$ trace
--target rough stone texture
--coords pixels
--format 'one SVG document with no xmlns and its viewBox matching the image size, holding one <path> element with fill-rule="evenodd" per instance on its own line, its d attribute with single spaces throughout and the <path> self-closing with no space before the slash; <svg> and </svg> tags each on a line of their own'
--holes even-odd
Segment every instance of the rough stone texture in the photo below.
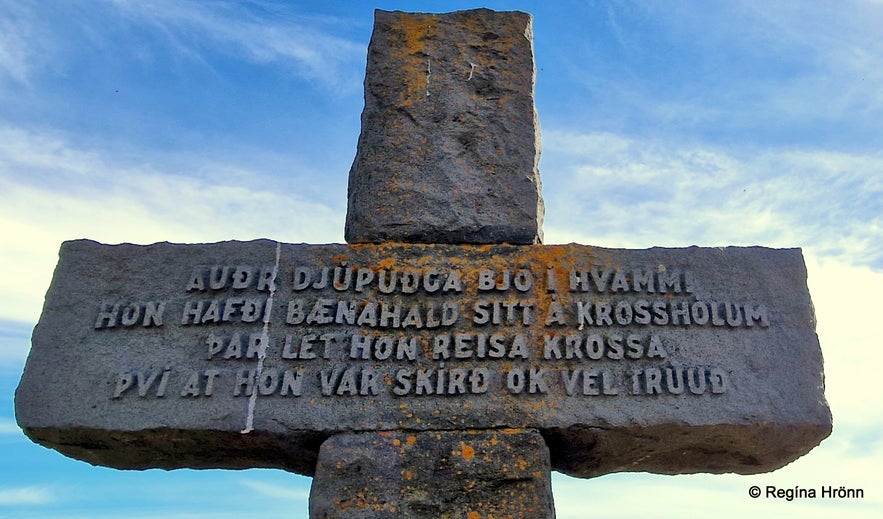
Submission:
<svg viewBox="0 0 883 519">
<path fill-rule="evenodd" d="M 380 519 L 406 517 L 416 519 L 434 519 L 517 518 L 554 519 L 550 475 L 549 453 L 542 437 L 536 430 L 506 429 L 474 431 L 406 431 L 339 434 L 330 438 L 322 446 L 310 497 L 311 518 L 334 519 Z"/>
<path fill-rule="evenodd" d="M 477 10 L 442 14 L 418 14 L 376 11 L 374 30 L 368 51 L 364 108 L 357 154 L 350 172 L 346 240 L 350 243 L 396 241 L 418 243 L 498 243 L 531 244 L 540 242 L 543 211 L 538 164 L 540 150 L 539 129 L 534 104 L 534 73 L 531 18 L 527 13 Z"/>
<path fill-rule="evenodd" d="M 16 419 L 32 440 L 92 463 L 122 468 L 229 467 L 273 466 L 311 475 L 320 443 L 332 435 L 358 431 L 534 428 L 545 436 L 554 468 L 582 478 L 618 471 L 758 473 L 778 468 L 810 450 L 831 432 L 831 416 L 824 399 L 822 361 L 801 252 L 797 249 L 709 248 L 618 250 L 584 246 L 426 245 L 292 245 L 266 241 L 203 244 L 105 245 L 83 240 L 64 243 L 16 398 Z M 768 326 L 753 318 L 751 327 L 707 324 L 619 324 L 611 311 L 606 323 L 577 325 L 577 303 L 637 305 L 642 300 L 668 308 L 715 303 L 723 320 L 723 303 L 764 306 Z M 400 325 L 415 304 L 424 323 L 447 302 L 459 310 L 460 318 L 449 327 L 385 326 L 334 323 L 337 301 L 353 302 L 360 316 L 369 303 L 401 306 Z M 566 337 L 589 338 L 594 335 L 609 343 L 617 337 L 623 346 L 633 334 L 644 352 L 651 336 L 658 337 L 666 358 L 588 358 L 566 358 Z M 667 369 L 726 374 L 726 391 L 715 394 L 707 380 L 699 394 L 664 390 L 648 394 L 645 380 L 634 395 L 629 373 L 649 370 L 664 378 Z M 220 264 L 278 273 L 269 314 L 244 316 L 242 301 L 269 298 L 253 278 L 246 288 L 233 288 L 231 270 L 225 288 L 211 289 L 208 272 Z M 381 273 L 388 281 L 393 274 L 418 273 L 440 283 L 457 272 L 463 291 L 425 290 L 424 277 L 414 294 L 400 288 L 384 294 L 377 285 Z M 368 359 L 351 355 L 352 336 L 369 337 L 375 346 L 385 337 L 412 339 L 417 343 L 414 360 L 375 348 Z M 354 272 L 349 289 L 296 289 L 294 272 L 299 265 L 318 280 L 324 267 Z M 533 282 L 528 290 L 477 290 L 482 270 L 531 272 Z M 568 395 L 566 378 L 579 370 L 607 372 L 619 394 L 586 395 L 579 378 Z M 308 335 L 339 337 L 324 357 L 318 339 L 313 339 L 315 359 L 283 359 L 286 337 L 296 346 Z M 121 314 L 134 301 L 141 310 L 147 302 L 164 302 L 162 326 L 143 326 L 143 316 L 127 327 Z M 682 289 L 633 290 L 634 272 L 646 269 L 682 280 Z M 472 383 L 450 384 L 455 370 L 488 369 L 487 391 L 471 395 Z M 507 376 L 543 369 L 535 392 L 509 390 Z M 267 391 L 234 393 L 237 378 L 260 368 Z M 278 395 L 283 372 L 303 371 L 302 395 Z M 418 370 L 425 370 L 434 385 L 444 368 L 443 394 L 415 394 Z M 499 303 L 501 324 L 475 324 L 481 317 L 474 307 L 482 302 Z M 467 337 L 459 351 L 451 344 L 448 358 L 431 358 L 437 337 Z M 505 355 L 500 359 L 479 351 L 480 337 L 501 334 Z M 303 299 L 314 323 L 289 324 L 290 301 Z M 509 325 L 505 305 L 535 305 L 536 319 L 525 325 L 518 311 Z M 246 355 L 250 338 L 267 334 L 265 359 Z M 573 292 L 569 289 L 570 272 L 585 272 L 593 290 Z M 101 309 L 121 305 L 115 327 L 96 326 Z M 182 325 L 185 309 L 202 301 L 202 324 Z M 545 339 L 558 336 L 562 358 L 544 359 Z M 235 308 L 227 322 L 210 311 L 212 300 Z M 548 322 L 553 302 L 561 303 L 563 324 Z M 188 380 L 199 372 L 199 396 L 188 396 Z M 512 355 L 517 337 L 524 337 L 527 358 Z M 216 369 L 212 396 L 206 396 L 206 371 Z M 187 290 L 196 271 L 205 283 L 205 290 Z M 624 273 L 629 289 L 614 290 L 616 271 Z M 329 396 L 323 394 L 321 373 L 332 374 L 334 369 Z M 411 382 L 407 395 L 395 395 L 400 376 Z M 359 272 L 375 280 L 357 291 L 354 286 Z M 591 269 L 600 279 L 608 272 L 605 291 L 597 290 Z M 220 338 L 222 347 L 209 359 L 212 336 Z M 242 342 L 239 359 L 230 345 L 238 333 Z M 164 396 L 158 397 L 161 373 L 168 373 Z M 119 383 L 128 377 L 132 384 L 113 399 Z M 360 384 L 368 373 L 375 383 Z M 598 392 L 600 378 L 587 391 Z"/>
</svg>

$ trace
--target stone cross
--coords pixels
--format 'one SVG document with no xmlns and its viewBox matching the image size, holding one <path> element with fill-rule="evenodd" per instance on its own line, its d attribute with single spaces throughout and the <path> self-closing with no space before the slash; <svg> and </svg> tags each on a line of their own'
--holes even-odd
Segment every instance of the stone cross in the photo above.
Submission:
<svg viewBox="0 0 883 519">
<path fill-rule="evenodd" d="M 823 395 L 822 360 L 801 250 L 749 247 L 625 250 L 576 245 L 540 246 L 543 209 L 537 168 L 539 131 L 533 106 L 531 19 L 527 14 L 478 10 L 441 15 L 378 12 L 369 51 L 362 133 L 350 176 L 347 245 L 295 245 L 266 240 L 204 244 L 104 245 L 82 239 L 64 243 L 15 401 L 18 423 L 33 441 L 89 463 L 124 469 L 275 467 L 314 477 L 309 509 L 312 518 L 449 517 L 453 518 L 554 517 L 550 470 L 587 478 L 620 471 L 753 474 L 777 469 L 809 451 L 831 432 L 831 415 Z"/>
</svg>

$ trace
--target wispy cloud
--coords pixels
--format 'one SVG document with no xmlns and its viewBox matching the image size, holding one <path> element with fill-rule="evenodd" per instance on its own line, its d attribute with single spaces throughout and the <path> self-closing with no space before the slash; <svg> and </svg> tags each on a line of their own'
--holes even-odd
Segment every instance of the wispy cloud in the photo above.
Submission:
<svg viewBox="0 0 883 519">
<path fill-rule="evenodd" d="M 15 435 L 21 435 L 21 430 L 16 423 L 11 420 L 7 419 L 0 418 L 0 436 Z"/>
<path fill-rule="evenodd" d="M 46 46 L 51 39 L 42 34 L 41 27 L 31 5 L 27 2 L 10 2 L 0 5 L 0 82 L 9 81 L 21 84 L 29 84 L 31 72 L 42 60 L 47 50 Z"/>
<path fill-rule="evenodd" d="M 883 231 L 883 159 L 878 156 L 809 150 L 736 151 L 697 144 L 683 144 L 662 139 L 649 139 L 599 132 L 582 134 L 553 131 L 544 132 L 546 170 L 552 169 L 559 178 L 555 185 L 560 187 L 547 193 L 548 220 L 546 233 L 550 242 L 579 238 L 586 242 L 617 246 L 644 247 L 655 245 L 738 245 L 801 246 L 813 248 L 818 254 L 883 269 L 883 246 L 878 239 Z"/>
<path fill-rule="evenodd" d="M 883 117 L 883 41 L 878 37 L 883 18 L 882 4 L 855 0 L 814 5 L 744 1 L 699 4 L 617 3 L 608 6 L 604 37 L 621 44 L 558 56 L 566 65 L 567 88 L 579 94 L 568 98 L 570 112 L 593 114 L 587 122 L 594 128 L 624 128 L 633 133 L 677 133 L 688 138 L 752 142 L 760 146 L 781 143 L 803 145 L 808 143 L 868 150 L 880 149 L 883 137 L 878 121 Z M 642 28 L 630 31 L 627 44 L 621 41 L 619 25 Z"/>
<path fill-rule="evenodd" d="M 883 453 L 883 438 L 880 434 L 882 424 L 878 422 L 874 424 L 870 424 L 862 428 L 858 427 L 853 430 L 849 431 L 848 437 L 849 445 L 846 455 L 856 458 L 865 459 L 870 457 L 881 458 Z"/>
<path fill-rule="evenodd" d="M 4 316 L 0 316 L 0 373 L 3 368 L 10 367 L 14 371 L 16 378 L 23 364 L 30 347 L 30 334 L 33 327 L 33 321 L 26 322 L 11 320 Z M 19 432 L 18 427 L 10 421 L 6 422 L 0 421 L 0 435 Z M 0 252 L 0 258 L 4 253 Z"/>
<path fill-rule="evenodd" d="M 261 64 L 278 63 L 288 67 L 297 74 L 337 91 L 349 92 L 360 88 L 361 67 L 354 67 L 364 59 L 364 44 L 352 42 L 322 29 L 334 27 L 335 21 L 301 14 L 292 9 L 257 2 L 246 4 L 227 2 L 196 2 L 188 0 L 156 0 L 141 2 L 108 0 L 122 17 L 137 26 L 151 30 L 170 46 L 181 59 L 205 62 L 203 55 L 210 47 L 214 53 L 219 50 L 237 58 Z"/>
<path fill-rule="evenodd" d="M 264 497 L 288 501 L 294 501 L 304 505 L 309 498 L 309 493 L 305 490 L 296 488 L 291 485 L 287 486 L 259 481 L 244 479 L 239 483 Z"/>
<path fill-rule="evenodd" d="M 351 94 L 360 91 L 365 52 L 364 44 L 351 41 L 340 35 L 344 20 L 314 16 L 292 4 L 253 2 L 170 0 L 149 0 L 134 2 L 122 0 L 103 0 L 87 3 L 41 3 L 30 0 L 0 3 L 0 85 L 10 83 L 20 87 L 31 85 L 35 75 L 48 70 L 57 78 L 75 75 L 72 69 L 82 62 L 102 61 L 186 69 L 196 66 L 219 73 L 224 66 L 220 61 L 231 59 L 259 65 L 275 64 L 295 77 L 312 82 L 318 90 L 335 95 Z M 0 95 L 9 93 L 0 89 Z"/>
<path fill-rule="evenodd" d="M 12 488 L 0 488 L 0 505 L 10 506 L 13 505 L 39 505 L 49 503 L 55 500 L 51 491 L 45 487 L 33 486 L 28 487 Z"/>
</svg>

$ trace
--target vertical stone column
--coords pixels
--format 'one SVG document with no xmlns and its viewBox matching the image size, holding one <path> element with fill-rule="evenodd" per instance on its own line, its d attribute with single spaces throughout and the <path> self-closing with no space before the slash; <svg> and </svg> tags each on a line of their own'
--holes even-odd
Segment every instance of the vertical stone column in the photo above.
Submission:
<svg viewBox="0 0 883 519">
<path fill-rule="evenodd" d="M 374 31 L 369 45 L 361 135 L 349 179 L 348 208 L 345 233 L 348 243 L 493 243 L 534 244 L 542 242 L 543 205 L 538 167 L 540 140 L 534 101 L 534 68 L 531 17 L 527 13 L 477 10 L 439 15 L 376 11 Z M 529 429 L 430 431 L 407 430 L 341 433 L 330 438 L 321 446 L 310 498 L 310 516 L 314 519 L 444 518 L 459 519 L 554 518 L 548 448 L 538 431 Z"/>
<path fill-rule="evenodd" d="M 315 519 L 374 519 L 406 517 L 416 519 L 455 519 L 554 518 L 551 488 L 549 452 L 543 439 L 535 429 L 501 429 L 497 430 L 434 431 L 389 431 L 342 434 L 331 437 L 322 445 L 310 497 L 310 518 Z"/>
<path fill-rule="evenodd" d="M 390 241 L 417 243 L 496 243 L 533 244 L 542 242 L 543 206 L 538 165 L 540 149 L 539 126 L 534 105 L 534 66 L 531 15 L 519 12 L 497 12 L 481 9 L 439 15 L 377 11 L 369 49 L 365 83 L 365 103 L 357 153 L 350 172 L 345 236 L 348 243 L 374 243 Z"/>
</svg>

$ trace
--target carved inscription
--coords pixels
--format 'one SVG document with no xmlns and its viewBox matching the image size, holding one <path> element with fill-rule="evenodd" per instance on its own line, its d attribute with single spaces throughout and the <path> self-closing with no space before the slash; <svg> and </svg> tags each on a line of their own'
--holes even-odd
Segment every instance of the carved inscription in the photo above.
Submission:
<svg viewBox="0 0 883 519">
<path fill-rule="evenodd" d="M 190 272 L 181 273 L 181 292 L 165 300 L 136 302 L 105 300 L 96 303 L 94 333 L 120 333 L 120 343 L 126 343 L 128 330 L 182 327 L 203 330 L 197 343 L 181 346 L 192 352 L 192 366 L 123 366 L 113 375 L 110 398 L 209 398 L 220 393 L 245 398 L 359 398 L 388 394 L 400 399 L 479 395 L 561 395 L 565 398 L 714 398 L 733 390 L 726 359 L 705 359 L 683 351 L 678 336 L 696 328 L 717 329 L 725 333 L 765 333 L 773 319 L 765 302 L 698 297 L 696 288 L 703 283 L 688 270 L 656 265 L 621 268 L 553 264 L 507 267 L 491 266 L 396 268 L 392 259 L 369 265 L 297 265 L 281 270 L 278 265 L 195 265 Z"/>
</svg>

